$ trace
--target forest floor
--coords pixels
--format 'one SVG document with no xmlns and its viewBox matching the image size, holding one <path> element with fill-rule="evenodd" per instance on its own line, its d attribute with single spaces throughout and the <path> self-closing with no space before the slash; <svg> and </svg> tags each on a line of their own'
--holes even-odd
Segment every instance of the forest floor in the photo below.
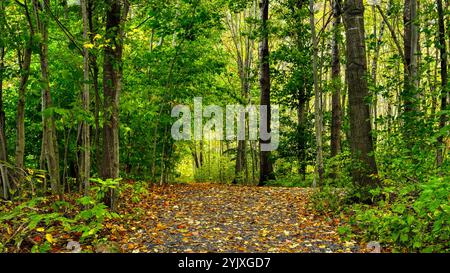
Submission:
<svg viewBox="0 0 450 273">
<path fill-rule="evenodd" d="M 352 241 L 342 241 L 337 231 L 339 220 L 329 217 L 316 215 L 308 206 L 308 199 L 313 189 L 301 188 L 235 186 L 207 183 L 198 183 L 194 184 L 178 184 L 159 187 L 154 185 L 146 196 L 135 202 L 130 201 L 131 196 L 125 197 L 128 201 L 122 203 L 119 212 L 123 215 L 122 224 L 112 226 L 110 239 L 119 243 L 122 252 L 280 252 L 363 252 L 365 248 Z"/>
</svg>

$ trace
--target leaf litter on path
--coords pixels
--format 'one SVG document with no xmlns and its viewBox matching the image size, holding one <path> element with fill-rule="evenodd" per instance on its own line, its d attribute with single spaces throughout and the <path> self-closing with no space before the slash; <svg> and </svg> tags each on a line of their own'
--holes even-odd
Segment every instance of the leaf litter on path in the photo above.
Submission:
<svg viewBox="0 0 450 273">
<path fill-rule="evenodd" d="M 336 221 L 329 221 L 322 217 L 314 214 L 308 207 L 308 198 L 313 190 L 306 188 L 236 186 L 208 183 L 198 183 L 194 184 L 178 184 L 152 188 L 149 194 L 138 203 L 126 202 L 121 206 L 121 214 L 128 215 L 126 222 L 119 226 L 123 229 L 125 225 L 128 232 L 122 232 L 116 236 L 124 252 L 156 252 L 160 253 L 189 252 L 219 252 L 223 253 L 238 252 L 360 252 L 360 248 L 353 242 L 343 242 L 337 232 Z M 142 213 L 135 214 L 135 210 Z"/>
</svg>

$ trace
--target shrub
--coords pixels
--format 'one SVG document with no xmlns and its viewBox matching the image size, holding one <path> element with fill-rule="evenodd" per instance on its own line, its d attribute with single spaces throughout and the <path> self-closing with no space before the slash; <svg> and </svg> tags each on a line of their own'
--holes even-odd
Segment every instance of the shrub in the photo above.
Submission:
<svg viewBox="0 0 450 273">
<path fill-rule="evenodd" d="M 450 252 L 450 178 L 443 178 L 433 177 L 428 182 L 417 185 L 412 185 L 405 187 L 400 190 L 395 198 L 392 198 L 393 191 L 390 187 L 373 191 L 375 195 L 383 195 L 384 197 L 376 206 L 358 205 L 353 206 L 354 215 L 353 222 L 354 227 L 364 240 L 375 240 L 398 251 L 441 252 Z"/>
</svg>

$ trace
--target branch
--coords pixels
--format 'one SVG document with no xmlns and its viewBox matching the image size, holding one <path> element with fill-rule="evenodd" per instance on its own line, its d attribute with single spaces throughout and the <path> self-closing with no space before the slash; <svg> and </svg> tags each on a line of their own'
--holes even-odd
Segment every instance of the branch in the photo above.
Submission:
<svg viewBox="0 0 450 273">
<path fill-rule="evenodd" d="M 77 43 L 75 38 L 70 32 L 59 20 L 52 12 L 46 1 L 43 1 L 46 9 L 47 9 L 48 12 L 55 21 L 60 28 L 67 37 L 74 45 L 78 50 L 81 55 L 83 55 L 83 50 Z"/>
<path fill-rule="evenodd" d="M 406 60 L 402 49 L 396 35 L 394 30 L 392 26 L 389 22 L 387 18 L 379 5 L 376 5 L 376 7 L 383 19 L 383 20 L 388 27 L 388 28 L 391 33 L 391 35 L 396 46 L 398 51 L 406 70 L 408 70 L 409 69 L 406 63 Z"/>
<path fill-rule="evenodd" d="M 20 2 L 17 0 L 14 1 L 20 6 L 24 8 L 25 8 L 25 4 Z"/>
<path fill-rule="evenodd" d="M 148 20 L 152 18 L 152 16 L 150 16 L 148 17 L 132 29 L 134 30 L 139 28 L 144 24 L 148 21 Z"/>
</svg>

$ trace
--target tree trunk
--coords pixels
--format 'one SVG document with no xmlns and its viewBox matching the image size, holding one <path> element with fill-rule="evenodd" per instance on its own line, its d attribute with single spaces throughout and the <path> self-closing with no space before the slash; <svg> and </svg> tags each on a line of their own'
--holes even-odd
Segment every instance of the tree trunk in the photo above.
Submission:
<svg viewBox="0 0 450 273">
<path fill-rule="evenodd" d="M 259 58 L 260 64 L 259 71 L 260 69 L 259 81 L 261 93 L 260 100 L 260 106 L 267 106 L 267 132 L 270 133 L 271 110 L 270 105 L 270 71 L 269 56 L 268 33 L 267 25 L 269 8 L 269 0 L 260 0 L 260 4 L 261 34 L 261 39 L 259 47 Z M 259 186 L 263 186 L 267 180 L 275 179 L 270 155 L 270 151 L 263 151 L 261 148 L 260 155 L 260 173 Z M 266 143 L 270 143 L 270 140 L 262 140 L 260 137 L 260 146 Z"/>
<path fill-rule="evenodd" d="M 85 119 L 82 123 L 82 134 L 81 155 L 80 174 L 81 182 L 84 187 L 84 192 L 86 196 L 89 190 L 90 168 L 90 135 L 89 124 Z M 89 53 L 88 48 L 84 47 L 83 50 L 83 75 L 84 79 L 82 97 L 82 106 L 86 114 L 90 112 L 89 106 L 90 102 L 89 93 Z M 83 39 L 85 42 L 89 41 L 88 32 L 88 23 L 87 0 L 81 0 L 80 4 L 81 4 L 83 27 Z"/>
<path fill-rule="evenodd" d="M 298 140 L 298 144 L 297 142 L 298 148 L 298 174 L 302 176 L 303 180 L 306 178 L 307 156 L 306 138 L 305 136 L 307 133 L 307 119 L 306 121 L 307 112 L 306 103 L 309 101 L 306 98 L 306 91 L 304 87 L 303 90 L 299 92 L 298 104 L 297 109 L 297 120 Z"/>
<path fill-rule="evenodd" d="M 409 147 L 410 147 L 415 143 L 416 127 L 415 122 L 417 115 L 417 88 L 416 84 L 417 78 L 417 58 L 416 54 L 417 50 L 417 45 L 418 33 L 416 23 L 415 21 L 417 13 L 417 0 L 405 0 L 403 17 L 404 27 L 404 55 L 405 59 L 404 74 L 404 88 L 401 96 L 404 107 L 403 112 L 404 126 L 404 137 Z"/>
<path fill-rule="evenodd" d="M 152 175 L 151 175 L 153 183 L 154 182 L 156 182 L 156 162 L 157 150 L 158 130 L 161 117 L 163 110 L 164 106 L 162 103 L 162 105 L 160 108 L 157 120 L 155 125 L 153 137 L 152 154 L 151 159 L 152 157 L 151 164 L 151 171 Z M 195 142 L 194 145 L 196 145 Z"/>
<path fill-rule="evenodd" d="M 322 142 L 322 127 L 323 129 L 322 120 L 322 110 L 321 99 L 322 93 L 319 87 L 319 82 L 317 68 L 318 61 L 317 52 L 318 51 L 315 30 L 314 5 L 314 1 L 310 0 L 310 6 L 309 4 L 310 12 L 310 19 L 311 35 L 313 51 L 312 56 L 313 77 L 314 83 L 314 87 L 315 101 L 314 105 L 315 113 L 315 123 L 316 145 L 316 169 L 319 181 L 319 186 L 322 185 L 324 168 L 323 165 Z"/>
<path fill-rule="evenodd" d="M 9 191 L 10 187 L 9 182 L 7 170 L 6 166 L 4 166 L 4 162 L 8 162 L 7 147 L 7 141 L 5 131 L 5 113 L 3 107 L 3 78 L 5 66 L 4 65 L 4 59 L 6 51 L 3 45 L 0 49 L 0 175 L 0 179 L 2 182 L 3 196 L 4 200 L 9 198 Z M 2 2 L 1 4 L 0 9 L 0 13 L 3 17 L 4 13 L 4 7 Z"/>
<path fill-rule="evenodd" d="M 373 83 L 376 88 L 377 88 L 377 79 L 378 61 L 380 53 L 382 41 L 384 33 L 385 26 L 385 22 L 383 19 L 380 24 L 380 28 L 378 34 L 375 50 L 375 51 L 372 62 L 372 69 L 371 74 Z M 373 101 L 373 112 L 374 128 L 376 132 L 377 130 L 377 124 L 378 124 L 376 120 L 378 115 L 378 92 L 377 92 L 372 96 L 374 96 Z M 387 14 L 390 15 L 391 4 L 390 0 L 388 2 L 387 10 Z M 374 32 L 375 36 L 377 35 L 375 26 L 374 27 Z M 376 137 L 374 140 L 374 144 L 376 144 Z M 375 10 L 376 6 L 373 6 L 373 10 Z M 375 22 L 374 22 L 374 26 L 377 23 Z M 375 11 L 374 13 L 374 18 L 375 16 Z"/>
<path fill-rule="evenodd" d="M 441 111 L 447 110 L 448 84 L 447 59 L 447 53 L 445 35 L 445 28 L 444 13 L 443 9 L 442 0 L 437 0 L 438 18 L 438 37 L 440 54 L 441 78 Z M 438 138 L 437 158 L 437 165 L 440 166 L 442 165 L 444 157 L 443 151 L 445 150 L 444 137 L 441 133 Z M 445 127 L 447 119 L 447 115 L 443 112 L 440 116 L 439 127 L 441 129 Z"/>
<path fill-rule="evenodd" d="M 39 43 L 39 52 L 41 72 L 42 92 L 42 110 L 44 111 L 52 107 L 52 100 L 50 91 L 50 87 L 48 65 L 48 21 L 49 17 L 44 10 L 48 10 L 50 4 L 48 0 L 44 0 L 41 2 L 38 0 L 33 0 L 33 4 L 36 21 L 37 26 L 41 36 L 41 39 Z M 43 144 L 44 158 L 47 163 L 47 168 L 51 187 L 53 194 L 60 194 L 60 177 L 59 156 L 57 138 L 56 129 L 53 114 L 48 115 L 43 114 L 43 139 L 42 137 Z"/>
<path fill-rule="evenodd" d="M 367 65 L 365 47 L 364 16 L 364 9 L 362 0 L 346 0 L 344 7 L 344 23 L 346 35 L 346 48 L 347 64 L 346 75 L 348 86 L 349 111 L 350 127 L 350 144 L 353 157 L 358 162 L 354 162 L 352 170 L 352 176 L 355 184 L 361 186 L 367 186 L 374 185 L 378 180 L 373 176 L 378 174 L 375 159 L 373 152 L 373 139 L 372 141 L 369 107 L 366 103 L 365 100 L 368 95 L 367 74 Z"/>
<path fill-rule="evenodd" d="M 191 147 L 190 146 L 191 150 L 191 155 L 192 153 L 195 168 L 194 171 L 200 167 L 198 156 L 197 154 L 196 143 L 194 140 Z"/>
<path fill-rule="evenodd" d="M 246 150 L 246 141 L 244 140 L 238 140 L 236 151 L 236 158 L 235 173 L 235 177 L 232 183 L 236 184 L 242 181 L 243 170 L 245 169 L 246 161 L 246 156 L 245 158 Z"/>
<path fill-rule="evenodd" d="M 244 9 L 242 12 L 234 14 L 229 13 L 227 16 L 226 21 L 230 31 L 236 55 L 236 60 L 241 87 L 241 97 L 246 105 L 249 101 L 249 94 L 251 79 L 251 74 L 253 62 L 253 58 L 254 40 L 252 35 L 254 31 L 253 24 L 247 22 L 248 19 L 257 14 L 251 14 L 256 12 L 256 2 L 248 9 Z M 243 181 L 247 184 L 248 180 L 247 146 L 247 140 L 238 140 L 236 154 L 235 177 L 232 183 L 237 183 Z"/>
<path fill-rule="evenodd" d="M 203 140 L 202 138 L 199 142 L 199 157 L 200 167 L 202 167 L 204 162 L 203 150 L 204 144 Z"/>
<path fill-rule="evenodd" d="M 92 68 L 92 79 L 95 96 L 94 113 L 95 127 L 94 138 L 93 142 L 95 147 L 95 164 L 97 168 L 97 171 L 100 171 L 101 167 L 102 158 L 100 137 L 101 133 L 100 122 L 100 115 L 101 103 L 99 85 L 98 78 L 99 80 L 99 69 L 97 61 L 97 57 L 94 53 L 90 52 L 90 68 Z M 86 0 L 87 2 L 88 21 L 89 25 L 89 31 L 91 44 L 95 43 L 94 42 L 94 38 L 97 33 L 97 26 L 98 20 L 94 13 L 95 8 L 93 0 Z"/>
<path fill-rule="evenodd" d="M 332 112 L 331 135 L 331 157 L 336 156 L 341 150 L 341 145 L 340 132 L 342 124 L 341 96 L 340 94 L 341 90 L 340 60 L 340 53 L 339 49 L 340 37 L 341 11 L 341 0 L 333 0 L 333 22 L 332 45 L 332 63 L 331 74 L 333 86 L 332 101 Z"/>
<path fill-rule="evenodd" d="M 32 54 L 32 50 L 34 34 L 34 30 L 31 19 L 27 4 L 27 1 L 25 1 L 24 6 L 28 24 L 29 28 L 29 34 L 30 36 L 23 54 L 23 58 L 22 61 L 19 57 L 19 63 L 21 76 L 20 83 L 18 91 L 17 114 L 16 129 L 16 139 L 15 162 L 17 168 L 24 168 L 25 140 L 25 99 L 26 89 L 30 72 L 30 67 Z"/>
<path fill-rule="evenodd" d="M 110 0 L 106 2 L 108 6 L 106 10 L 106 22 L 105 37 L 111 41 L 104 47 L 103 82 L 104 106 L 103 146 L 103 158 L 101 174 L 104 179 L 109 178 L 119 178 L 119 97 L 121 89 L 122 69 L 123 33 L 123 22 L 126 17 L 128 10 L 128 4 L 125 0 L 123 4 L 121 0 Z M 116 191 L 112 191 L 109 197 L 107 196 L 108 205 L 114 209 L 116 204 Z"/>
</svg>

